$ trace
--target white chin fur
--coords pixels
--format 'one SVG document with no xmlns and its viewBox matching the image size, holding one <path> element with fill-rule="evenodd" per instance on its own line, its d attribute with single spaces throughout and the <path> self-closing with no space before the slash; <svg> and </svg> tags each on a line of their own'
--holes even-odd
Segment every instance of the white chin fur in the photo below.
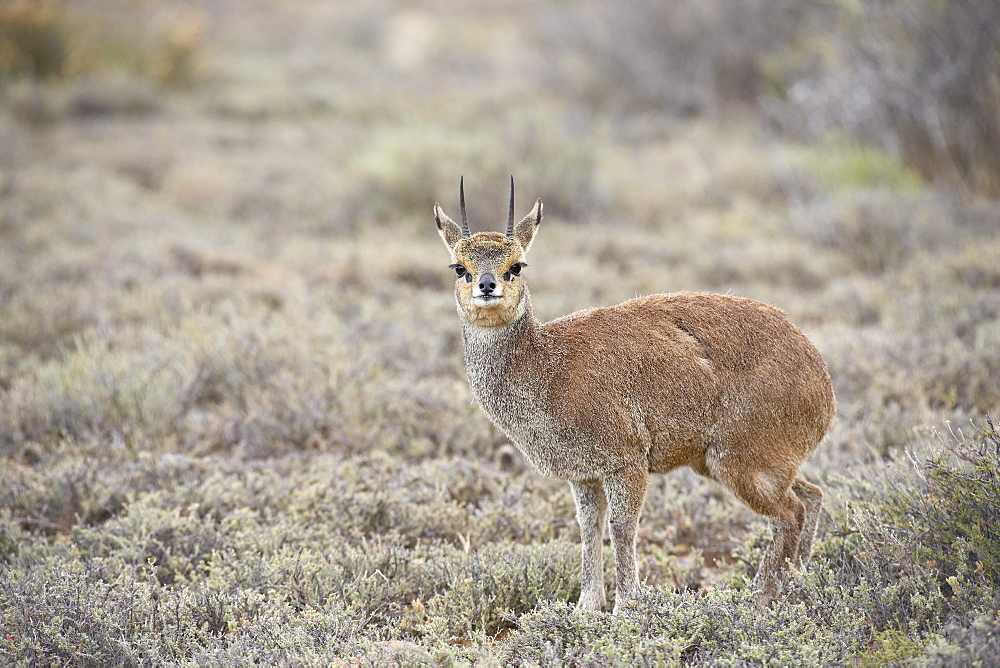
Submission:
<svg viewBox="0 0 1000 668">
<path fill-rule="evenodd" d="M 500 304 L 502 300 L 496 297 L 490 298 L 482 296 L 473 297 L 473 302 L 477 307 L 487 308 L 494 307 Z"/>
</svg>

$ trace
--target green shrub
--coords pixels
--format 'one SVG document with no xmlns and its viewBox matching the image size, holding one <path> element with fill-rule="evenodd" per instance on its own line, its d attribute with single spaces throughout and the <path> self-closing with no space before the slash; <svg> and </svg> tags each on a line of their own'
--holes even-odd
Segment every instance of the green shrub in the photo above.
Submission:
<svg viewBox="0 0 1000 668">
<path fill-rule="evenodd" d="M 867 667 L 894 665 L 900 665 L 923 655 L 924 651 L 923 646 L 915 641 L 907 634 L 897 629 L 893 629 L 874 634 L 872 646 L 861 660 L 859 665 Z"/>
<path fill-rule="evenodd" d="M 997 434 L 990 419 L 974 438 L 961 433 L 936 443 L 937 449 L 911 469 L 906 466 L 879 479 L 854 480 L 850 494 L 864 500 L 851 502 L 838 512 L 837 526 L 818 541 L 813 569 L 806 588 L 812 596 L 840 598 L 863 618 L 874 643 L 869 654 L 875 662 L 886 653 L 912 655 L 918 646 L 932 646 L 947 624 L 968 624 L 988 611 L 996 611 L 1000 600 L 996 568 L 999 542 L 996 537 L 1000 463 Z"/>
<path fill-rule="evenodd" d="M 487 127 L 474 123 L 472 119 L 459 119 L 447 125 L 440 122 L 384 128 L 352 157 L 351 170 L 358 175 L 358 190 L 350 195 L 358 213 L 354 218 L 386 221 L 416 216 L 431 223 L 431 205 L 436 198 L 450 214 L 457 217 L 458 177 L 464 171 L 470 221 L 473 231 L 503 228 L 504 223 L 509 175 L 514 172 L 518 216 L 525 215 L 536 197 L 543 197 L 547 208 L 565 220 L 581 220 L 603 205 L 603 197 L 595 179 L 598 157 L 591 137 L 581 137 L 573 132 L 569 122 L 554 114 L 546 116 L 537 109 L 518 112 L 497 125 Z M 531 159 L 540 155 L 547 156 L 544 160 Z"/>
<path fill-rule="evenodd" d="M 580 99 L 598 109 L 638 116 L 640 128 L 642 111 L 672 117 L 722 114 L 727 108 L 754 101 L 768 85 L 768 56 L 792 44 L 811 13 L 789 3 L 745 2 L 735 6 L 724 2 L 660 2 L 644 0 L 620 7 L 594 3 L 554 4 L 544 16 L 545 46 L 555 74 L 548 75 L 561 92 Z"/>
<path fill-rule="evenodd" d="M 839 194 L 855 192 L 869 189 L 908 193 L 918 192 L 922 183 L 919 174 L 888 153 L 875 147 L 861 145 L 852 140 L 830 137 L 810 157 L 809 168 L 825 191 Z"/>
<path fill-rule="evenodd" d="M 117 461 L 113 472 L 106 470 L 107 460 L 98 456 L 88 460 L 50 462 L 47 467 L 12 467 L 7 471 L 5 483 L 0 489 L 0 505 L 31 530 L 44 534 L 53 535 L 68 532 L 79 523 L 86 525 L 99 524 L 115 516 L 125 505 L 126 491 L 142 473 L 133 463 Z"/>
<path fill-rule="evenodd" d="M 1000 50 L 1000 11 L 995 3 L 974 0 L 894 2 L 867 1 L 835 3 L 826 22 L 809 37 L 821 45 L 808 60 L 810 67 L 799 67 L 780 106 L 779 117 L 797 116 L 793 122 L 808 132 L 842 128 L 864 141 L 873 143 L 904 159 L 927 178 L 968 188 L 989 196 L 997 194 L 1000 183 L 997 152 L 987 148 L 1000 143 L 1000 120 L 995 112 L 1000 86 L 997 54 Z"/>
<path fill-rule="evenodd" d="M 877 505 L 865 509 L 863 535 L 878 553 L 937 570 L 951 592 L 962 588 L 968 580 L 1000 586 L 1000 438 L 991 419 L 987 418 L 986 426 L 970 437 L 961 431 L 944 441 L 940 450 L 928 457 L 916 472 L 916 479 L 897 482 L 889 486 Z"/>
<path fill-rule="evenodd" d="M 965 620 L 957 620 L 946 624 L 942 637 L 929 643 L 920 661 L 921 665 L 934 666 L 976 665 L 991 666 L 1000 664 L 1000 611 L 993 611 Z"/>
<path fill-rule="evenodd" d="M 445 584 L 422 606 L 419 614 L 413 616 L 413 629 L 442 638 L 466 638 L 481 634 L 495 637 L 502 629 L 513 628 L 517 618 L 545 602 L 575 600 L 579 594 L 578 567 L 579 547 L 563 540 L 542 545 L 516 546 L 493 545 L 441 563 Z"/>
<path fill-rule="evenodd" d="M 18 0 L 0 6 L 0 79 L 29 78 L 40 81 L 68 81 L 78 79 L 116 77 L 147 79 L 164 88 L 184 88 L 193 84 L 202 67 L 206 18 L 204 13 L 192 7 L 171 10 L 111 2 L 89 3 L 85 6 L 60 0 Z M 103 109 L 109 105 L 98 100 L 97 104 Z"/>
<path fill-rule="evenodd" d="M 112 341 L 92 331 L 76 338 L 72 348 L 64 350 L 63 355 L 39 367 L 30 382 L 16 383 L 10 394 L 11 413 L 4 418 L 12 422 L 2 440 L 51 442 L 54 434 L 81 440 L 90 436 L 112 438 L 130 443 L 150 432 L 155 433 L 165 428 L 184 406 L 197 378 L 197 369 L 191 366 L 174 341 L 166 341 L 154 335 L 146 339 L 150 347 L 142 352 L 117 350 Z"/>
<path fill-rule="evenodd" d="M 864 187 L 846 191 L 831 199 L 817 198 L 809 207 L 808 215 L 803 215 L 796 225 L 812 241 L 821 247 L 837 251 L 848 265 L 858 270 L 875 274 L 882 274 L 903 269 L 921 251 L 928 248 L 942 248 L 953 243 L 956 231 L 943 228 L 938 221 L 948 215 L 940 200 L 924 195 L 902 195 L 880 187 Z"/>
<path fill-rule="evenodd" d="M 845 605 L 833 600 L 814 599 L 804 603 L 779 602 L 764 611 L 755 606 L 750 590 L 721 589 L 703 594 L 688 592 L 679 594 L 645 587 L 638 601 L 628 603 L 621 615 L 583 612 L 564 604 L 548 604 L 519 619 L 519 628 L 501 646 L 503 660 L 510 663 L 595 665 L 658 664 L 675 665 L 682 663 L 721 665 L 773 664 L 784 665 L 822 665 L 843 663 L 855 655 L 864 636 L 860 629 L 863 622 Z"/>
<path fill-rule="evenodd" d="M 212 663 L 301 661 L 308 656 L 318 660 L 361 653 L 363 644 L 357 641 L 358 621 L 334 604 L 310 609 L 306 615 L 282 602 L 233 583 L 217 588 L 159 588 L 154 567 L 143 568 L 136 578 L 105 582 L 87 573 L 83 563 L 51 559 L 20 565 L 17 569 L 0 571 L 0 627 L 5 630 L 0 642 L 0 661 L 7 663 L 141 664 L 191 661 Z"/>
<path fill-rule="evenodd" d="M 19 0 L 0 6 L 0 80 L 7 77 L 26 76 L 41 80 L 57 78 L 63 75 L 67 57 L 66 28 L 61 21 L 62 8 L 59 2 L 33 2 L 29 0 Z"/>
</svg>

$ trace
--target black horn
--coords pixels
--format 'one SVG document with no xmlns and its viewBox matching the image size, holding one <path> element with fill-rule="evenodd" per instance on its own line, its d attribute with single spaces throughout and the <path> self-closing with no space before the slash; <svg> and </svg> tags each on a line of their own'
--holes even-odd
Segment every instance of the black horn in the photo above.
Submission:
<svg viewBox="0 0 1000 668">
<path fill-rule="evenodd" d="M 462 224 L 461 227 L 462 236 L 463 240 L 468 240 L 471 236 L 471 234 L 467 218 L 464 191 L 464 174 L 460 179 L 460 204 Z"/>
<path fill-rule="evenodd" d="M 506 236 L 509 240 L 514 238 L 514 184 L 513 177 L 511 174 L 510 198 L 509 202 L 508 219 L 506 231 Z"/>
</svg>

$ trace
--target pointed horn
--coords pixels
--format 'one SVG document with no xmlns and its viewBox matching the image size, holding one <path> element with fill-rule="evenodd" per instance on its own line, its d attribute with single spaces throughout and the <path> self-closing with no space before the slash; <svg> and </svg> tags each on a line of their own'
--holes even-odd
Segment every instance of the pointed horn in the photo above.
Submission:
<svg viewBox="0 0 1000 668">
<path fill-rule="evenodd" d="M 464 174 L 460 180 L 460 203 L 462 223 L 461 227 L 462 237 L 464 241 L 471 237 L 471 234 L 467 218 L 464 191 Z"/>
<path fill-rule="evenodd" d="M 510 200 L 509 203 L 508 219 L 506 231 L 506 236 L 509 240 L 514 238 L 514 184 L 513 177 L 511 174 Z"/>
</svg>

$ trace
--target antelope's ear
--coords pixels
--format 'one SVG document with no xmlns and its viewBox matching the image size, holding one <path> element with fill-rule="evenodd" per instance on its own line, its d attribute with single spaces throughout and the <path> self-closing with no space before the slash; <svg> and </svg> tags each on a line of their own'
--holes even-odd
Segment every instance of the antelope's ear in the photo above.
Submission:
<svg viewBox="0 0 1000 668">
<path fill-rule="evenodd" d="M 434 208 L 435 219 L 439 234 L 450 252 L 462 238 L 462 233 L 459 225 L 446 216 L 438 203 L 435 203 Z"/>
<path fill-rule="evenodd" d="M 514 227 L 514 237 L 521 245 L 525 253 L 527 253 L 532 243 L 539 225 L 542 219 L 543 206 L 541 198 L 538 198 L 531 212 Z"/>
</svg>

